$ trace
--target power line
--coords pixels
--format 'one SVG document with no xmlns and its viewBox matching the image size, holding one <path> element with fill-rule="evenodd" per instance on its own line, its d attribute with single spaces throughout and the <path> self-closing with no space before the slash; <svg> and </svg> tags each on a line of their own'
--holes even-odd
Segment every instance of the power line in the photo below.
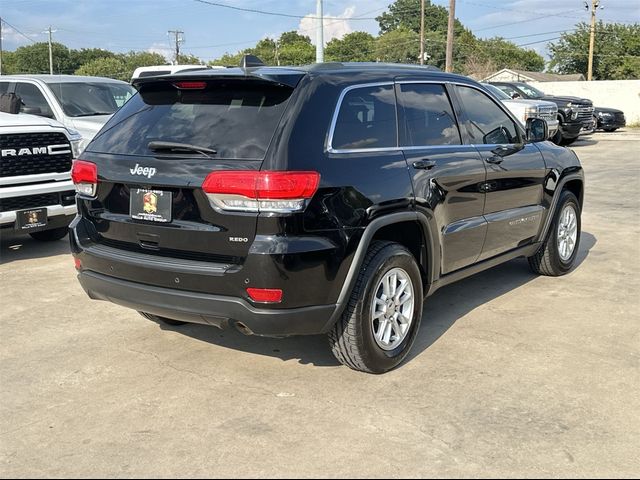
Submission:
<svg viewBox="0 0 640 480">
<path fill-rule="evenodd" d="M 16 32 L 21 35 L 25 38 L 33 43 L 36 43 L 35 40 L 34 40 L 25 34 L 17 28 L 8 22 L 4 19 L 2 19 L 2 22 L 10 27 Z"/>
</svg>

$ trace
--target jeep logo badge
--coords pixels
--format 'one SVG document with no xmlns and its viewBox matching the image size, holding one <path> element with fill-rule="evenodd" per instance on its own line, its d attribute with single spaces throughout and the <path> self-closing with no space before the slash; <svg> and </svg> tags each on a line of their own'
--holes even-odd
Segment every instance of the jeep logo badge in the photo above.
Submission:
<svg viewBox="0 0 640 480">
<path fill-rule="evenodd" d="M 129 170 L 132 175 L 142 175 L 148 177 L 146 178 L 150 178 L 155 175 L 156 171 L 156 169 L 151 167 L 143 167 L 138 164 L 133 168 Z"/>
</svg>

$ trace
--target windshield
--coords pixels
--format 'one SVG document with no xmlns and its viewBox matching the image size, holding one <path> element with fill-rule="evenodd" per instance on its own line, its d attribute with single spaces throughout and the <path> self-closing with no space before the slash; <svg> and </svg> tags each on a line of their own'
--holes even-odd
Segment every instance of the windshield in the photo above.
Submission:
<svg viewBox="0 0 640 480">
<path fill-rule="evenodd" d="M 108 115 L 112 114 L 126 102 L 135 93 L 135 89 L 131 86 L 127 84 L 91 82 L 66 82 L 64 83 L 49 83 L 49 86 L 61 105 L 63 110 L 67 116 L 74 117 L 78 117 L 102 115 Z"/>
<path fill-rule="evenodd" d="M 541 91 L 527 84 L 521 83 L 517 83 L 517 88 L 524 92 L 527 97 L 532 98 L 541 98 L 545 96 L 544 92 Z"/>
<path fill-rule="evenodd" d="M 149 148 L 151 142 L 170 142 L 193 145 L 217 151 L 216 158 L 237 159 L 263 159 L 291 94 L 292 88 L 260 81 L 208 81 L 205 88 L 181 90 L 169 83 L 161 82 L 141 86 L 138 94 L 112 117 L 87 149 L 96 152 L 129 155 L 156 156 L 160 153 Z M 174 155 L 198 155 L 198 152 L 168 152 Z"/>
<path fill-rule="evenodd" d="M 493 85 L 484 83 L 482 85 L 490 91 L 501 100 L 509 100 L 511 99 L 509 95 L 508 95 L 497 87 Z"/>
</svg>

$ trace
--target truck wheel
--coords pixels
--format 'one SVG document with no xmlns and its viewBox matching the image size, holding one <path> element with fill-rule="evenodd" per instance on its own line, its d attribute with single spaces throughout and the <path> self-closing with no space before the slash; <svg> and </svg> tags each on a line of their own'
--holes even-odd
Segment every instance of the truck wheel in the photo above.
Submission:
<svg viewBox="0 0 640 480">
<path fill-rule="evenodd" d="M 538 274 L 549 276 L 560 276 L 569 272 L 574 264 L 577 254 L 580 241 L 581 227 L 580 207 L 577 199 L 571 191 L 564 190 L 561 195 L 550 230 L 544 242 L 536 254 L 528 258 L 531 269 Z"/>
<path fill-rule="evenodd" d="M 31 233 L 29 235 L 33 238 L 38 241 L 56 241 L 60 240 L 66 236 L 68 232 L 68 227 L 61 227 L 57 228 Z"/>
<path fill-rule="evenodd" d="M 140 311 L 139 313 L 144 317 L 150 320 L 163 323 L 174 326 L 178 326 L 186 324 L 187 322 L 171 319 Z"/>
<path fill-rule="evenodd" d="M 616 128 L 604 128 L 604 131 L 607 132 L 613 132 L 617 130 L 617 126 Z"/>
<path fill-rule="evenodd" d="M 408 353 L 415 339 L 422 317 L 423 287 L 420 272 L 414 257 L 404 246 L 392 242 L 374 241 L 369 248 L 347 306 L 341 317 L 328 335 L 333 353 L 341 363 L 355 370 L 371 373 L 383 373 L 399 365 Z"/>
</svg>

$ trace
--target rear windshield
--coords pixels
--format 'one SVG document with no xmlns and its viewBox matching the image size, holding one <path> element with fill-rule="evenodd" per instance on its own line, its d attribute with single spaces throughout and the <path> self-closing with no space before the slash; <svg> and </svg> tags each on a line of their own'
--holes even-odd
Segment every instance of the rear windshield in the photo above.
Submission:
<svg viewBox="0 0 640 480">
<path fill-rule="evenodd" d="M 184 143 L 215 150 L 215 158 L 255 160 L 263 159 L 292 91 L 290 87 L 257 81 L 210 81 L 203 90 L 181 90 L 166 82 L 142 85 L 137 95 L 115 114 L 87 149 L 96 152 L 131 155 L 155 156 L 159 153 L 149 150 L 148 144 L 153 141 Z M 199 155 L 194 152 L 185 155 Z"/>
</svg>

